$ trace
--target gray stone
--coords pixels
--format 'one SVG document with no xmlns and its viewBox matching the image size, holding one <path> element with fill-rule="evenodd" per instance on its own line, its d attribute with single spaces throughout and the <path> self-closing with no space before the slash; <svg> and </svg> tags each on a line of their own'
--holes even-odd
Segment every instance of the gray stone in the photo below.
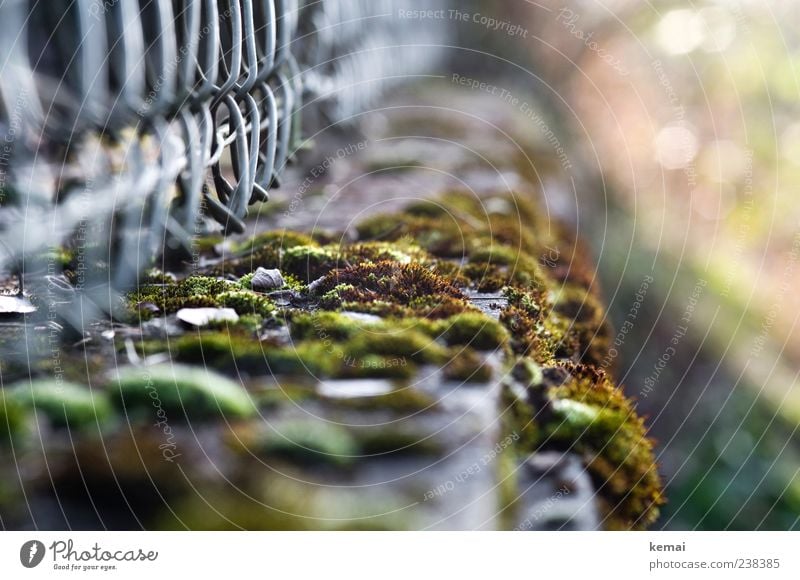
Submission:
<svg viewBox="0 0 800 580">
<path fill-rule="evenodd" d="M 36 311 L 36 309 L 30 301 L 23 297 L 18 296 L 0 295 L 0 314 L 28 314 Z"/>
<path fill-rule="evenodd" d="M 267 269 L 259 267 L 256 271 L 251 283 L 252 289 L 257 292 L 268 292 L 280 289 L 285 286 L 285 281 L 280 271 L 276 269 Z"/>
<path fill-rule="evenodd" d="M 589 531 L 600 529 L 600 517 L 595 500 L 595 490 L 588 472 L 579 456 L 569 453 L 547 451 L 533 454 L 521 465 L 518 473 L 520 494 L 518 501 L 520 506 L 515 529 L 521 531 L 532 530 L 536 531 L 557 530 Z"/>
<path fill-rule="evenodd" d="M 177 311 L 177 318 L 184 323 L 193 326 L 206 326 L 212 323 L 225 322 L 234 323 L 238 321 L 239 317 L 235 310 L 228 308 L 185 308 Z"/>
<path fill-rule="evenodd" d="M 354 312 L 348 311 L 344 311 L 340 314 L 352 320 L 364 324 L 377 324 L 382 322 L 383 320 L 380 316 L 364 313 Z"/>
</svg>

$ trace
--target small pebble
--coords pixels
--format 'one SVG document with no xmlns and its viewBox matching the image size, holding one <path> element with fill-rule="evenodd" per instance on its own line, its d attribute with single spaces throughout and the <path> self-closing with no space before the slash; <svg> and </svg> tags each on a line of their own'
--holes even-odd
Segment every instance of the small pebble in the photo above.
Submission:
<svg viewBox="0 0 800 580">
<path fill-rule="evenodd" d="M 24 297 L 16 296 L 2 295 L 0 298 L 0 314 L 28 314 L 36 311 L 36 309 L 30 301 Z"/>
<path fill-rule="evenodd" d="M 238 321 L 239 317 L 235 310 L 228 308 L 185 308 L 177 311 L 177 318 L 186 324 L 199 327 L 207 325 L 216 322 L 227 322 L 234 323 Z"/>
<path fill-rule="evenodd" d="M 276 269 L 267 269 L 259 267 L 256 271 L 251 283 L 252 289 L 257 292 L 267 292 L 279 289 L 285 287 L 285 281 L 280 271 Z"/>
<path fill-rule="evenodd" d="M 351 319 L 351 320 L 365 324 L 375 324 L 380 323 L 384 320 L 380 316 L 364 313 L 355 312 L 347 311 L 342 311 L 341 315 Z"/>
</svg>

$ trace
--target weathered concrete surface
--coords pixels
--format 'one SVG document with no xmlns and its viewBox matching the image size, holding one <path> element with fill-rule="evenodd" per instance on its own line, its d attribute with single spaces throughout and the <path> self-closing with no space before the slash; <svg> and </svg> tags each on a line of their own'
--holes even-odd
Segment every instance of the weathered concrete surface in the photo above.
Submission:
<svg viewBox="0 0 800 580">
<path fill-rule="evenodd" d="M 561 223 L 550 219 L 546 191 L 569 191 L 554 155 L 525 128 L 524 120 L 499 114 L 482 97 L 438 93 L 400 96 L 396 105 L 365 115 L 358 128 L 313 135 L 314 152 L 303 152 L 272 201 L 251 213 L 251 234 L 289 230 L 306 234 L 277 233 L 249 240 L 198 240 L 197 261 L 172 271 L 182 280 L 189 272 L 210 277 L 178 281 L 157 272 L 127 302 L 122 322 L 99 322 L 87 328 L 87 338 L 32 371 L 54 383 L 30 402 L 24 368 L 4 364 L 6 414 L 21 421 L 2 457 L 4 472 L 20 475 L 2 479 L 0 513 L 4 527 L 259 529 L 550 529 L 639 528 L 653 521 L 661 495 L 643 425 L 599 367 L 608 333 L 587 253 Z M 235 309 L 240 321 L 187 330 L 174 315 L 179 308 Z M 255 294 L 248 273 L 279 268 L 287 287 Z M 71 380 L 91 396 L 63 402 L 63 379 Z M 479 325 L 453 338 L 461 314 Z M 95 417 L 101 398 L 113 410 Z"/>
</svg>

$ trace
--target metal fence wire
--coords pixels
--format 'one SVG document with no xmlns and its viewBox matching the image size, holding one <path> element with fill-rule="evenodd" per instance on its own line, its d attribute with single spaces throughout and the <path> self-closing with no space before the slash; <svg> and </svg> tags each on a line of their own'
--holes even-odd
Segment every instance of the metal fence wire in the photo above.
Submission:
<svg viewBox="0 0 800 580">
<path fill-rule="evenodd" d="M 118 291 L 134 285 L 140 272 L 167 248 L 187 250 L 210 217 L 227 233 L 243 233 L 248 206 L 268 199 L 300 138 L 300 121 L 310 109 L 322 110 L 330 119 L 344 119 L 367 107 L 386 85 L 424 71 L 436 60 L 436 45 L 446 44 L 443 23 L 400 18 L 404 11 L 444 9 L 445 0 L 0 0 L 0 196 L 0 267 L 30 284 L 44 283 L 50 306 L 65 320 L 79 327 L 95 310 L 110 310 Z M 67 247 L 81 259 L 71 278 L 65 280 L 59 249 Z M 81 297 L 81 309 L 60 306 L 74 304 Z"/>
</svg>

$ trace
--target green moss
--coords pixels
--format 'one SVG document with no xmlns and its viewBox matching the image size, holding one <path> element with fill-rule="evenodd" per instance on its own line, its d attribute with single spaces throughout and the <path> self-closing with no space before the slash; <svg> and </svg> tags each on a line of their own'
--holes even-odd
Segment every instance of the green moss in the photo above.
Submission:
<svg viewBox="0 0 800 580">
<path fill-rule="evenodd" d="M 222 236 L 216 235 L 209 235 L 197 238 L 193 238 L 192 243 L 193 249 L 200 253 L 207 254 L 213 252 L 218 245 L 223 243 L 224 239 Z"/>
<path fill-rule="evenodd" d="M 105 393 L 82 385 L 54 380 L 35 380 L 29 383 L 19 383 L 9 388 L 6 393 L 6 398 L 19 406 L 42 414 L 48 418 L 54 426 L 79 428 L 103 423 L 111 417 L 111 406 Z"/>
<path fill-rule="evenodd" d="M 257 450 L 268 458 L 278 458 L 298 463 L 327 463 L 339 466 L 351 464 L 360 451 L 355 440 L 345 428 L 319 420 L 294 420 L 279 424 L 274 431 L 266 431 L 257 445 Z"/>
<path fill-rule="evenodd" d="M 411 203 L 404 208 L 405 213 L 413 216 L 434 218 L 441 217 L 448 215 L 448 208 L 442 201 L 426 200 L 422 200 L 420 201 Z"/>
<path fill-rule="evenodd" d="M 527 372 L 515 370 L 514 377 L 528 382 L 523 385 L 533 406 L 539 401 L 538 415 L 542 431 L 541 438 L 535 441 L 527 440 L 526 452 L 534 452 L 543 447 L 570 449 L 583 455 L 597 486 L 601 502 L 611 527 L 620 529 L 645 528 L 657 518 L 659 505 L 663 502 L 660 482 L 652 449 L 652 442 L 648 439 L 642 419 L 636 415 L 628 399 L 614 386 L 603 372 L 585 365 L 563 364 L 543 368 L 535 372 L 536 367 L 529 364 Z"/>
<path fill-rule="evenodd" d="M 293 247 L 285 251 L 280 264 L 280 269 L 306 282 L 311 282 L 327 274 L 336 268 L 348 265 L 341 255 L 338 247 L 322 247 L 305 245 Z"/>
<path fill-rule="evenodd" d="M 445 378 L 449 380 L 470 383 L 488 383 L 492 378 L 493 373 L 491 367 L 474 351 L 470 349 L 463 349 L 453 356 L 443 369 Z"/>
<path fill-rule="evenodd" d="M 477 308 L 470 304 L 466 299 L 434 296 L 423 297 L 409 301 L 407 305 L 378 299 L 370 301 L 343 301 L 338 291 L 325 294 L 319 304 L 322 308 L 376 315 L 385 318 L 407 319 L 416 318 L 423 318 L 431 320 L 445 319 L 464 312 L 480 312 Z M 346 297 L 358 297 L 358 291 L 351 285 L 346 285 L 347 289 L 343 292 Z"/>
<path fill-rule="evenodd" d="M 466 345 L 478 350 L 490 350 L 499 349 L 505 346 L 509 339 L 508 331 L 497 321 L 481 313 L 462 313 L 447 319 L 443 337 L 448 345 Z"/>
<path fill-rule="evenodd" d="M 255 276 L 255 272 L 250 272 L 252 273 L 246 274 L 239 279 L 239 285 L 242 289 L 247 290 L 252 290 L 252 281 Z"/>
<path fill-rule="evenodd" d="M 333 312 L 319 311 L 313 312 L 297 311 L 289 315 L 291 335 L 294 341 L 310 339 L 315 340 L 331 339 L 338 341 L 346 341 L 357 335 L 365 325 L 363 323 L 341 314 Z"/>
<path fill-rule="evenodd" d="M 364 262 L 371 262 L 392 261 L 404 264 L 415 262 L 423 263 L 430 260 L 429 255 L 416 245 L 410 244 L 404 239 L 394 243 L 378 242 L 364 242 L 341 247 L 341 258 L 350 264 L 356 264 Z"/>
<path fill-rule="evenodd" d="M 358 440 L 363 455 L 372 455 L 379 459 L 383 456 L 397 457 L 398 455 L 429 456 L 439 456 L 445 451 L 441 443 L 434 437 L 421 437 L 419 432 L 394 426 L 382 426 L 378 429 L 374 429 L 359 433 Z"/>
<path fill-rule="evenodd" d="M 458 258 L 467 255 L 470 248 L 471 235 L 475 233 L 473 229 L 466 224 L 460 224 L 451 217 L 435 217 L 415 216 L 407 214 L 387 214 L 372 217 L 359 224 L 356 229 L 360 240 L 365 241 L 373 241 L 392 242 L 403 239 L 412 239 L 422 248 L 434 256 L 450 258 Z"/>
<path fill-rule="evenodd" d="M 148 310 L 140 308 L 141 304 L 151 304 L 156 306 L 161 313 L 173 313 L 182 308 L 203 307 L 218 307 L 216 296 L 231 288 L 231 284 L 225 281 L 206 276 L 192 276 L 176 283 L 171 281 L 165 284 L 146 284 L 139 287 L 137 291 L 131 292 L 127 297 L 128 316 L 133 320 L 150 318 L 153 313 Z"/>
<path fill-rule="evenodd" d="M 223 416 L 234 417 L 249 417 L 255 413 L 255 407 L 250 397 L 241 385 L 205 368 L 193 367 L 171 364 L 164 364 L 145 367 L 126 367 L 119 369 L 112 383 L 117 389 L 118 401 L 128 410 L 135 409 L 156 414 L 159 409 L 177 414 L 185 414 L 193 420 Z"/>
<path fill-rule="evenodd" d="M 536 290 L 506 287 L 503 292 L 508 301 L 508 306 L 500 313 L 500 321 L 508 330 L 511 336 L 510 344 L 514 352 L 519 356 L 530 357 L 540 363 L 550 362 L 558 355 L 563 354 L 564 345 L 570 345 L 568 333 L 569 325 L 564 325 L 559 318 L 545 317 L 544 311 L 552 312 L 552 307 L 543 293 Z"/>
<path fill-rule="evenodd" d="M 319 299 L 319 307 L 328 310 L 335 310 L 341 308 L 343 304 L 342 294 L 352 295 L 356 290 L 355 286 L 348 284 L 340 284 L 325 292 Z"/>
<path fill-rule="evenodd" d="M 468 281 L 468 285 L 482 293 L 496 293 L 503 289 L 509 282 L 509 278 L 506 274 L 503 268 L 489 264 L 468 264 L 463 269 L 463 273 Z"/>
<path fill-rule="evenodd" d="M 335 351 L 341 354 L 344 363 L 333 378 L 350 379 L 410 379 L 417 373 L 417 366 L 407 358 L 392 355 L 360 354 L 356 356 L 348 354 L 343 350 L 335 348 Z"/>
<path fill-rule="evenodd" d="M 174 284 L 178 281 L 175 276 L 154 268 L 145 272 L 140 278 L 140 284 L 147 285 L 170 285 Z"/>
<path fill-rule="evenodd" d="M 491 383 L 495 370 L 478 351 L 500 351 L 498 375 L 514 367 L 502 395 L 503 431 L 516 434 L 512 456 L 523 456 L 541 449 L 573 449 L 582 455 L 594 479 L 611 527 L 643 527 L 654 520 L 662 495 L 645 426 L 623 394 L 604 374 L 578 362 L 598 364 L 611 336 L 601 303 L 589 289 L 588 264 L 568 255 L 579 246 L 565 231 L 544 221 L 532 204 L 509 195 L 484 200 L 469 193 L 451 192 L 434 201 L 418 202 L 395 214 L 374 216 L 357 226 L 357 244 L 336 243 L 342 236 L 326 235 L 316 241 L 302 235 L 273 231 L 233 246 L 240 291 L 212 278 L 165 285 L 168 298 L 161 302 L 167 310 L 178 303 L 212 300 L 254 317 L 252 323 L 224 332 L 206 332 L 181 337 L 171 345 L 179 360 L 252 375 L 274 374 L 289 377 L 414 379 L 421 365 L 437 365 L 447 381 Z M 280 443 L 272 437 L 263 449 L 269 454 L 296 462 L 347 464 L 336 457 L 396 450 L 397 437 L 353 438 L 347 431 L 304 435 L 301 421 L 295 444 Z M 308 385 L 278 397 L 274 388 L 258 402 L 267 408 L 287 399 L 335 408 L 412 413 L 436 407 L 428 395 L 406 388 L 380 396 L 341 400 L 319 397 Z M 294 290 L 321 278 L 312 291 L 305 290 L 295 303 L 306 308 L 279 311 L 270 300 L 248 291 L 255 266 L 279 268 Z M 276 310 L 288 325 L 292 343 L 259 341 L 254 333 L 260 318 L 271 317 Z M 464 288 L 487 293 L 502 292 L 508 303 L 496 321 L 471 304 Z M 382 319 L 365 323 L 343 314 L 342 310 L 377 315 Z M 334 441 L 327 450 L 324 437 Z M 578 275 L 569 271 L 577 263 Z"/>
<path fill-rule="evenodd" d="M 286 347 L 274 348 L 266 347 L 262 359 L 266 360 L 269 372 L 276 374 L 299 375 L 304 376 L 309 375 L 316 378 L 333 377 L 339 376 L 345 363 L 343 353 L 332 345 L 319 341 L 305 341 L 301 343 Z"/>
<path fill-rule="evenodd" d="M 357 231 L 361 240 L 395 241 L 406 238 L 412 239 L 423 248 L 435 256 L 453 258 L 469 256 L 474 252 L 500 243 L 533 255 L 540 245 L 532 231 L 528 205 L 510 197 L 504 201 L 509 213 L 498 213 L 490 210 L 474 195 L 462 192 L 454 192 L 442 196 L 439 201 L 414 203 L 404 211 L 397 214 L 377 215 L 359 224 Z M 524 261 L 535 267 L 525 255 L 521 255 Z"/>
<path fill-rule="evenodd" d="M 596 297 L 590 294 L 583 288 L 572 285 L 566 285 L 551 293 L 551 301 L 556 312 L 566 318 L 575 323 L 591 325 L 597 328 L 604 316 L 604 309 Z"/>
<path fill-rule="evenodd" d="M 306 284 L 299 278 L 291 274 L 287 273 L 283 273 L 284 280 L 285 284 L 285 288 L 297 291 L 301 291 L 305 289 Z"/>
<path fill-rule="evenodd" d="M 277 254 L 281 250 L 287 250 L 299 246 L 313 246 L 317 244 L 311 237 L 303 233 L 286 230 L 279 231 L 270 231 L 261 233 L 239 243 L 233 245 L 232 249 L 234 253 L 247 254 L 266 249 L 273 251 Z"/>
<path fill-rule="evenodd" d="M 359 359 L 369 355 L 380 355 L 405 359 L 421 364 L 442 364 L 448 360 L 449 356 L 448 350 L 424 333 L 414 330 L 405 330 L 397 332 L 378 332 L 372 333 L 362 332 L 342 346 L 351 358 Z"/>
<path fill-rule="evenodd" d="M 318 244 L 310 237 L 301 233 L 284 230 L 265 232 L 238 243 L 232 244 L 231 249 L 232 256 L 226 259 L 223 265 L 215 269 L 215 273 L 220 274 L 230 273 L 241 276 L 254 271 L 259 267 L 270 269 L 276 268 L 280 269 L 283 256 L 288 250 L 300 246 L 314 246 Z"/>
<path fill-rule="evenodd" d="M 276 313 L 276 305 L 270 300 L 264 296 L 251 291 L 239 290 L 222 292 L 217 297 L 218 304 L 223 307 L 232 308 L 240 315 L 257 315 L 264 318 L 270 318 Z"/>
<path fill-rule="evenodd" d="M 518 308 L 522 311 L 535 322 L 541 321 L 542 311 L 546 304 L 545 297 L 540 293 L 509 287 L 503 292 L 509 304 Z"/>
<path fill-rule="evenodd" d="M 63 247 L 57 247 L 48 251 L 44 257 L 45 260 L 50 263 L 54 263 L 63 269 L 71 268 L 73 260 L 75 259 L 75 253 L 73 250 Z"/>
<path fill-rule="evenodd" d="M 378 299 L 404 305 L 413 305 L 414 301 L 427 302 L 445 298 L 465 299 L 463 293 L 448 280 L 436 274 L 429 268 L 419 263 L 401 264 L 390 261 L 382 261 L 376 263 L 366 262 L 332 272 L 320 285 L 320 293 L 328 292 L 342 285 L 351 285 L 352 289 L 339 289 L 339 298 L 345 302 L 370 302 Z"/>
<path fill-rule="evenodd" d="M 240 316 L 239 320 L 235 323 L 221 323 L 215 326 L 213 324 L 208 327 L 211 329 L 228 329 L 226 330 L 240 329 L 245 332 L 253 334 L 258 332 L 264 326 L 264 317 L 259 314 L 245 314 Z"/>
<path fill-rule="evenodd" d="M 214 295 L 223 292 L 231 286 L 228 282 L 207 276 L 192 276 L 180 282 L 176 286 L 176 292 L 177 296 Z"/>
<path fill-rule="evenodd" d="M 542 289 L 546 284 L 545 278 L 537 262 L 526 254 L 509 246 L 500 245 L 490 240 L 489 244 L 472 252 L 469 258 L 469 263 L 464 269 L 464 274 L 477 285 L 480 292 L 495 292 L 508 285 L 513 285 L 517 287 Z"/>
<path fill-rule="evenodd" d="M 10 441 L 17 434 L 23 430 L 27 422 L 28 414 L 24 406 L 17 402 L 14 397 L 10 396 L 8 389 L 2 388 L 0 391 L 0 444 Z"/>
<path fill-rule="evenodd" d="M 157 315 L 172 314 L 183 308 L 222 307 L 232 308 L 241 316 L 257 316 L 268 319 L 274 315 L 277 307 L 267 297 L 249 290 L 240 289 L 240 285 L 207 276 L 193 276 L 181 281 L 162 284 L 143 285 L 135 292 L 130 293 L 127 298 L 127 309 L 129 320 L 145 320 L 153 316 L 153 312 L 142 306 L 148 304 L 155 305 L 158 309 Z M 250 319 L 241 323 L 246 327 L 251 327 L 254 320 Z"/>
<path fill-rule="evenodd" d="M 607 354 L 613 334 L 610 324 L 605 319 L 604 310 L 596 297 L 580 287 L 573 285 L 566 285 L 548 293 L 546 301 L 548 310 L 542 322 L 543 332 L 555 357 L 580 362 L 600 365 Z"/>
<path fill-rule="evenodd" d="M 252 396 L 260 408 L 274 409 L 279 409 L 284 405 L 288 403 L 295 404 L 301 404 L 304 402 L 314 400 L 317 398 L 316 392 L 312 385 L 294 384 L 286 382 L 281 382 L 278 386 L 254 392 Z"/>
<path fill-rule="evenodd" d="M 329 404 L 338 407 L 368 411 L 378 411 L 386 410 L 405 415 L 425 411 L 435 410 L 437 406 L 436 401 L 428 395 L 412 387 L 405 387 L 383 394 L 366 397 L 327 399 Z"/>
</svg>

